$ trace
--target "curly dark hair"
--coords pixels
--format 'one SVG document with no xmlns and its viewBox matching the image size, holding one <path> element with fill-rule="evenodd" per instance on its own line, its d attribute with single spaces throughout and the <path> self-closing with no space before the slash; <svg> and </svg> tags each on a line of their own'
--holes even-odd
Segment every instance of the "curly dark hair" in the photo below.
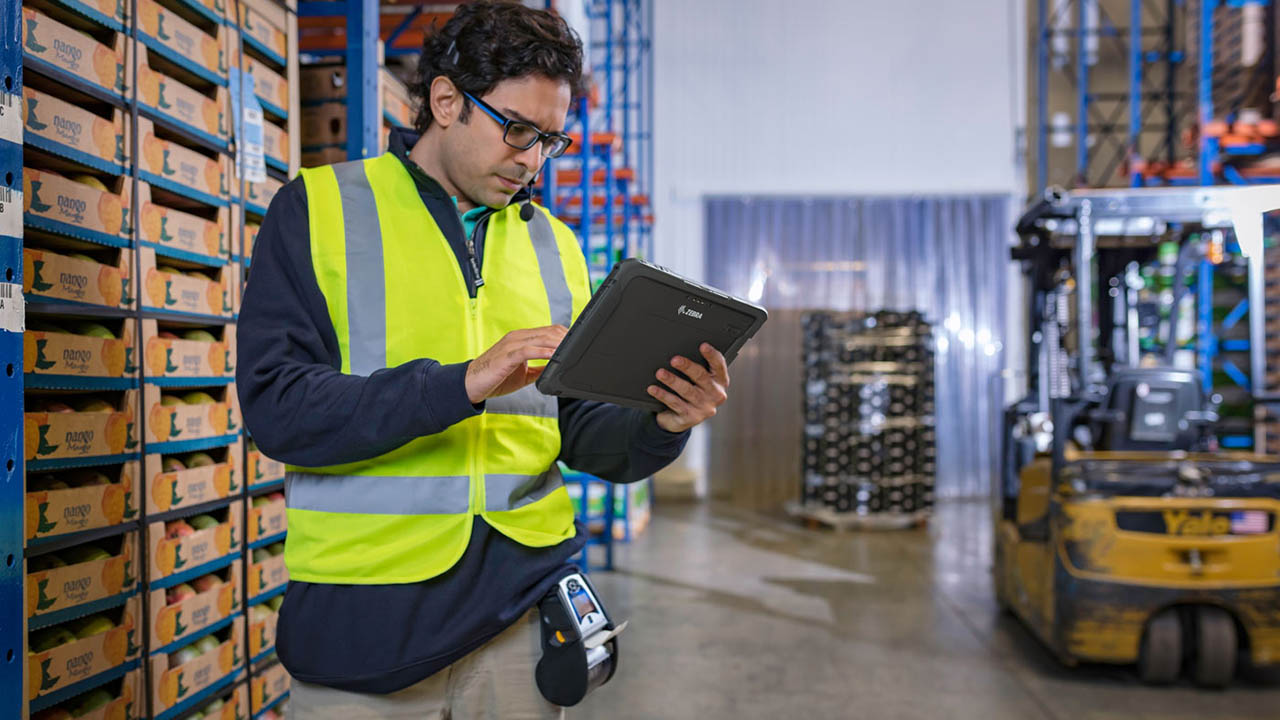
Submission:
<svg viewBox="0 0 1280 720">
<path fill-rule="evenodd" d="M 576 32 L 559 16 L 549 11 L 532 9 L 517 3 L 481 1 L 461 5 L 445 24 L 426 38 L 418 66 L 417 83 L 409 89 L 420 104 L 414 127 L 424 133 L 433 121 L 429 100 L 430 86 L 437 76 L 444 75 L 460 89 L 481 98 L 503 80 L 534 75 L 567 82 L 574 98 L 581 97 L 584 91 L 582 42 Z M 473 104 L 466 100 L 459 118 L 466 123 Z"/>
</svg>

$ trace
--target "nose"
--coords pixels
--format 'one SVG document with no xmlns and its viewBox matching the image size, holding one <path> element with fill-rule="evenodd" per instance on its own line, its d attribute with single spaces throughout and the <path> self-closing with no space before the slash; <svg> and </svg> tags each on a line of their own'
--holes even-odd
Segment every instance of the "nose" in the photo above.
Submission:
<svg viewBox="0 0 1280 720">
<path fill-rule="evenodd" d="M 542 160 L 542 143 L 536 142 L 531 147 L 518 152 L 515 159 L 517 163 L 525 169 L 527 174 L 531 175 L 540 167 Z"/>
</svg>

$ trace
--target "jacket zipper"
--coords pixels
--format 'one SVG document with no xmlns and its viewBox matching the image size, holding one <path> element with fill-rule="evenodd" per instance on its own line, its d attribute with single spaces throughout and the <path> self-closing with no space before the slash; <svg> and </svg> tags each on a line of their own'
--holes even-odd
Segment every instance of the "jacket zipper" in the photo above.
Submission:
<svg viewBox="0 0 1280 720">
<path fill-rule="evenodd" d="M 475 240 L 478 233 L 487 226 L 489 214 L 485 214 L 478 219 L 470 234 L 466 236 L 466 245 L 473 281 L 469 290 L 470 326 L 469 338 L 471 342 L 470 355 L 477 358 L 482 351 L 480 338 L 482 325 L 479 306 L 478 289 L 484 285 L 480 263 L 477 257 Z M 469 454 L 470 486 L 470 512 L 474 515 L 484 511 L 484 468 L 481 462 L 486 415 L 482 414 L 477 423 L 472 423 L 471 436 L 471 450 Z"/>
</svg>

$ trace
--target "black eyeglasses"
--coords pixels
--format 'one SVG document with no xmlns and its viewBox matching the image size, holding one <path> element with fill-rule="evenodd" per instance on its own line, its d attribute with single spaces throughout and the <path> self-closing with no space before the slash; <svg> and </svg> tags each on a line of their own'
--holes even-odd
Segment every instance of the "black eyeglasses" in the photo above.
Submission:
<svg viewBox="0 0 1280 720">
<path fill-rule="evenodd" d="M 460 91 L 469 99 L 504 128 L 504 142 L 514 148 L 524 151 L 540 141 L 542 145 L 542 155 L 547 158 L 558 158 L 572 145 L 572 139 L 566 134 L 559 132 L 544 132 L 527 122 L 507 118 L 491 106 L 465 91 Z"/>
</svg>

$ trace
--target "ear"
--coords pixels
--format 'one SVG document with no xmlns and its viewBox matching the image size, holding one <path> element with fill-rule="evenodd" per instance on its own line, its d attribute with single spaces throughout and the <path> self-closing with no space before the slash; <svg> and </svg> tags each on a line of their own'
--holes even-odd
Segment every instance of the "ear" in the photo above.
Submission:
<svg viewBox="0 0 1280 720">
<path fill-rule="evenodd" d="M 433 80 L 429 90 L 428 99 L 432 113 L 433 123 L 443 128 L 447 128 L 457 121 L 463 107 L 464 98 L 452 81 L 443 75 L 439 75 Z"/>
</svg>

